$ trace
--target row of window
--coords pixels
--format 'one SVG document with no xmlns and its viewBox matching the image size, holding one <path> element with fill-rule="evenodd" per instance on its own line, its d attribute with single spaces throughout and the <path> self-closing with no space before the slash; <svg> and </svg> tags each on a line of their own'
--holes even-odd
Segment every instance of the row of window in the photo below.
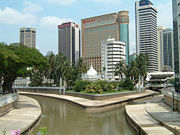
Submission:
<svg viewBox="0 0 180 135">
<path fill-rule="evenodd" d="M 93 28 L 85 29 L 85 33 L 99 32 L 102 31 L 117 30 L 117 25 L 116 24 L 114 25 L 110 25 L 104 26 Z"/>
<path fill-rule="evenodd" d="M 98 21 L 94 22 L 86 23 L 85 26 L 86 28 L 91 27 L 100 26 L 101 25 L 112 24 L 116 22 L 116 20 L 114 19 L 108 20 L 110 19 L 101 21 L 96 22 Z"/>
</svg>

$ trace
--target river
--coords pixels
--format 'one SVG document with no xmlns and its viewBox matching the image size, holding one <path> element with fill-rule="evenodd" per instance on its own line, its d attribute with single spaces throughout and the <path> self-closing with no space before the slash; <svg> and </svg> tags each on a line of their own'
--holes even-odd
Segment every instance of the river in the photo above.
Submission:
<svg viewBox="0 0 180 135">
<path fill-rule="evenodd" d="M 88 113 L 72 105 L 60 100 L 51 98 L 36 96 L 28 96 L 35 99 L 40 103 L 42 111 L 42 115 L 40 120 L 38 122 L 33 128 L 29 135 L 37 135 L 38 129 L 44 127 L 48 128 L 48 135 L 136 135 L 136 132 L 128 125 L 126 120 L 125 117 L 124 107 L 121 107 L 117 109 L 112 109 L 114 110 L 98 113 Z"/>
</svg>

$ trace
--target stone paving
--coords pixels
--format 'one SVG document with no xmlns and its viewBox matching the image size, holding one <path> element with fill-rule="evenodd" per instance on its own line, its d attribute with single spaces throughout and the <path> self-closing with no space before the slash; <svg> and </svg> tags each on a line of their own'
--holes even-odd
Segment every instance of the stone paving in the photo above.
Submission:
<svg viewBox="0 0 180 135">
<path fill-rule="evenodd" d="M 143 104 L 129 105 L 126 106 L 126 112 L 129 118 L 138 126 L 139 126 L 142 131 L 149 135 L 180 135 L 180 113 L 178 112 L 173 112 L 171 108 L 162 102 L 159 102 L 160 100 L 156 103 L 150 103 L 150 99 L 149 102 Z"/>
<path fill-rule="evenodd" d="M 161 123 L 166 127 L 175 133 L 179 135 L 180 135 L 180 113 L 178 112 L 173 112 L 171 108 L 165 104 L 163 103 L 148 103 L 146 106 L 146 110 L 150 116 L 154 118 L 156 120 Z"/>
<path fill-rule="evenodd" d="M 11 131 L 14 130 L 20 129 L 22 134 L 24 132 L 30 127 L 37 121 L 41 114 L 41 108 L 38 102 L 35 100 L 31 98 L 19 95 L 19 100 L 17 104 L 17 107 L 5 115 L 1 117 L 0 118 L 0 135 L 4 135 L 3 132 L 4 131 L 6 131 L 6 135 L 11 135 Z"/>
</svg>

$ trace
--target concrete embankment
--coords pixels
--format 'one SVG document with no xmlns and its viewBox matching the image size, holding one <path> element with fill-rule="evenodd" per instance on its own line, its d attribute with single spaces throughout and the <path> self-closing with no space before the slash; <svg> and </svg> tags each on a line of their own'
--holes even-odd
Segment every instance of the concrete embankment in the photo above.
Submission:
<svg viewBox="0 0 180 135">
<path fill-rule="evenodd" d="M 149 135 L 180 135 L 180 114 L 177 112 L 173 112 L 169 106 L 168 106 L 162 102 L 160 103 L 150 103 L 134 105 L 129 105 L 125 106 L 126 111 L 126 115 L 129 122 L 136 130 L 139 134 L 140 135 L 146 134 Z"/>
<path fill-rule="evenodd" d="M 31 98 L 23 96 L 19 96 L 19 100 L 18 100 L 16 108 L 15 108 L 11 111 L 5 115 L 1 116 L 0 119 L 0 134 L 4 135 L 3 132 L 4 130 L 6 133 L 6 135 L 11 135 L 11 131 L 14 130 L 20 129 L 21 131 L 21 133 L 23 133 L 25 132 L 33 126 L 37 121 L 40 118 L 41 114 L 41 108 L 38 102 L 35 100 Z"/>
<path fill-rule="evenodd" d="M 141 93 L 131 94 L 124 96 L 110 99 L 104 100 L 91 100 L 83 98 L 71 96 L 64 95 L 50 94 L 39 93 L 23 92 L 19 92 L 20 94 L 29 95 L 34 95 L 48 97 L 54 98 L 66 101 L 83 109 L 88 112 L 99 112 L 112 109 L 117 107 L 121 106 L 130 102 L 132 102 L 149 97 L 156 95 L 157 93 L 152 91 L 146 90 L 145 92 Z"/>
<path fill-rule="evenodd" d="M 12 93 L 5 95 L 1 95 L 0 98 L 0 116 L 2 116 L 9 112 L 10 111 L 16 106 L 18 99 L 18 94 L 16 93 Z"/>
</svg>

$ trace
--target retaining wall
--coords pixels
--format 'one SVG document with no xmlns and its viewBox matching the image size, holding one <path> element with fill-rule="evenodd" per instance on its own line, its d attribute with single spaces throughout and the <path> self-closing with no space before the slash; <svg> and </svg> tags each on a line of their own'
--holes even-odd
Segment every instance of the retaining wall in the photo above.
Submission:
<svg viewBox="0 0 180 135">
<path fill-rule="evenodd" d="M 66 91 L 66 95 L 68 95 L 78 97 L 84 98 L 92 100 L 103 100 L 115 98 L 124 96 L 132 94 L 136 94 L 137 92 L 138 91 L 126 92 L 117 93 L 105 94 L 89 94 L 85 93 L 71 92 Z"/>
<path fill-rule="evenodd" d="M 59 88 L 57 87 L 23 87 L 25 88 L 21 87 L 23 88 L 16 88 L 18 92 L 27 92 L 40 93 L 44 93 L 55 94 L 59 94 Z"/>
<path fill-rule="evenodd" d="M 165 103 L 172 107 L 172 95 L 165 94 L 164 97 L 164 99 Z M 180 112 L 180 97 L 175 97 L 174 100 L 174 108 L 178 111 Z"/>
<path fill-rule="evenodd" d="M 18 94 L 16 93 L 13 93 L 9 94 L 0 96 L 0 116 L 4 115 L 5 114 L 11 110 L 15 107 L 16 107 L 16 106 L 18 99 Z"/>
</svg>

